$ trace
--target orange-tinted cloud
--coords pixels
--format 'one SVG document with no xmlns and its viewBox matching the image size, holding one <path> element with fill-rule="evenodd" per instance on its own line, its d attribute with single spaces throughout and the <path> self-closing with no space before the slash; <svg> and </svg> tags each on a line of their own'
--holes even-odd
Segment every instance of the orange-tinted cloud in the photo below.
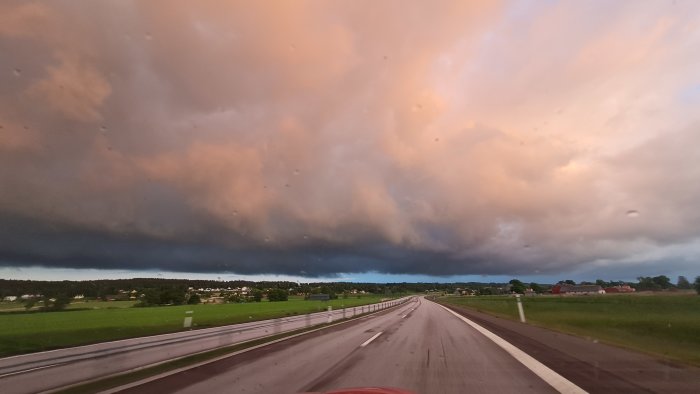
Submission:
<svg viewBox="0 0 700 394">
<path fill-rule="evenodd" d="M 570 3 L 534 4 L 441 1 L 429 4 L 394 2 L 163 3 L 158 1 L 130 4 L 10 4 L 0 20 L 0 50 L 16 56 L 0 60 L 6 71 L 0 78 L 5 90 L 0 94 L 1 148 L 13 154 L 0 158 L 0 181 L 8 186 L 0 196 L 0 213 L 17 228 L 0 246 L 0 261 L 69 266 L 117 267 L 261 273 L 321 274 L 368 271 L 452 274 L 569 272 L 603 268 L 627 273 L 666 258 L 677 271 L 686 269 L 700 238 L 700 227 L 691 207 L 700 197 L 696 160 L 697 97 L 690 93 L 700 84 L 697 16 L 697 5 Z"/>
</svg>

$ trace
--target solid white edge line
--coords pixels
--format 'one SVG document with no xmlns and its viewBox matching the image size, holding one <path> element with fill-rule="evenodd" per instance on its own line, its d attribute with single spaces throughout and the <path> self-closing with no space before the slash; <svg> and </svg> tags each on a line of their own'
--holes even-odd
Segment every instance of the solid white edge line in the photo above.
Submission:
<svg viewBox="0 0 700 394">
<path fill-rule="evenodd" d="M 360 347 L 364 347 L 368 345 L 369 344 L 383 333 L 384 332 L 379 332 L 373 336 L 360 345 Z"/>
<path fill-rule="evenodd" d="M 476 323 L 442 305 L 438 304 L 442 308 L 454 315 L 488 338 L 504 350 L 560 393 L 575 394 L 587 394 L 587 392 L 554 371 L 523 351 Z"/>
</svg>

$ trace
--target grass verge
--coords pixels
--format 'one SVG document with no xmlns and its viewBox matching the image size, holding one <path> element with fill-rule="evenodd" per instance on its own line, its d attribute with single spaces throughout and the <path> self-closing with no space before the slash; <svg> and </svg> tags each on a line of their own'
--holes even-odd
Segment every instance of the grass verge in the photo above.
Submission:
<svg viewBox="0 0 700 394">
<path fill-rule="evenodd" d="M 523 298 L 523 305 L 528 323 L 547 328 L 593 339 L 700 367 L 700 296 L 672 296 L 602 295 L 573 297 L 545 296 Z M 516 300 L 511 296 L 483 296 L 479 297 L 440 297 L 437 301 L 467 308 L 514 320 L 518 319 Z"/>
</svg>

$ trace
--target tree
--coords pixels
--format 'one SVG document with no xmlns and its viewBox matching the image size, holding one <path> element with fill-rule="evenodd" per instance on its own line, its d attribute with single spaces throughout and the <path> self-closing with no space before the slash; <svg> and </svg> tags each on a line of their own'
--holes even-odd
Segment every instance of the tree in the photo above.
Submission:
<svg viewBox="0 0 700 394">
<path fill-rule="evenodd" d="M 228 299 L 229 302 L 240 303 L 245 302 L 245 299 L 241 296 L 238 294 L 232 294 Z"/>
<path fill-rule="evenodd" d="M 660 286 L 650 277 L 638 277 L 638 283 L 636 286 L 637 290 L 659 290 Z"/>
<path fill-rule="evenodd" d="M 263 294 L 261 290 L 257 289 L 255 289 L 251 291 L 251 298 L 256 302 L 261 302 Z"/>
<path fill-rule="evenodd" d="M 32 298 L 28 298 L 28 299 L 24 301 L 24 306 L 27 311 L 31 310 L 33 308 L 37 301 L 33 296 Z"/>
<path fill-rule="evenodd" d="M 281 301 L 287 301 L 288 299 L 288 291 L 283 289 L 272 289 L 268 291 L 268 300 L 272 302 Z"/>
<path fill-rule="evenodd" d="M 673 286 L 670 281 L 670 280 L 671 279 L 664 275 L 660 275 L 652 278 L 652 281 L 662 289 L 667 289 L 673 287 Z"/>
<path fill-rule="evenodd" d="M 684 276 L 679 276 L 677 282 L 677 287 L 680 289 L 691 289 L 692 287 L 690 283 L 686 277 Z"/>
<path fill-rule="evenodd" d="M 525 290 L 525 285 L 520 281 L 516 279 L 513 279 L 508 283 L 512 285 L 511 287 L 511 291 L 516 293 L 523 294 Z"/>
<path fill-rule="evenodd" d="M 141 300 L 137 305 L 142 307 L 153 306 L 160 304 L 160 293 L 157 289 L 151 288 L 147 288 L 149 289 L 144 289 L 143 294 Z"/>
<path fill-rule="evenodd" d="M 53 297 L 45 296 L 44 301 L 44 305 L 43 309 L 49 311 L 57 311 L 65 309 L 68 304 L 70 303 L 70 299 L 67 295 L 63 294 L 58 294 Z"/>
<path fill-rule="evenodd" d="M 565 284 L 574 285 L 576 285 L 576 282 L 572 280 L 568 279 L 564 281 Z"/>
<path fill-rule="evenodd" d="M 697 293 L 700 295 L 700 276 L 697 276 L 695 279 L 694 283 L 694 287 Z"/>
<path fill-rule="evenodd" d="M 543 290 L 541 286 L 539 284 L 532 282 L 531 284 L 530 282 L 530 287 L 535 293 L 540 294 L 544 291 Z"/>
<path fill-rule="evenodd" d="M 167 305 L 181 305 L 185 303 L 185 290 L 181 288 L 176 287 L 170 288 L 161 289 L 160 294 L 160 304 Z"/>
<path fill-rule="evenodd" d="M 199 304 L 201 303 L 201 299 L 199 295 L 200 294 L 194 293 L 190 295 L 187 301 L 187 304 Z"/>
</svg>

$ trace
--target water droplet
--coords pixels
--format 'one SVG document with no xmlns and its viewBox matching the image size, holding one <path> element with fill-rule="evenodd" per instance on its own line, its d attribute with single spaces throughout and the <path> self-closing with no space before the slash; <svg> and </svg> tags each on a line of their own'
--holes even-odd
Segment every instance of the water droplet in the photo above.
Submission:
<svg viewBox="0 0 700 394">
<path fill-rule="evenodd" d="M 297 169 L 295 169 L 293 173 L 295 174 L 293 175 L 299 175 L 300 173 L 301 172 Z"/>
<path fill-rule="evenodd" d="M 146 33 L 148 34 L 144 34 L 146 35 L 144 36 L 146 40 L 152 40 L 152 35 L 150 33 Z"/>
<path fill-rule="evenodd" d="M 435 142 L 439 142 L 439 138 L 436 137 L 434 140 Z"/>
<path fill-rule="evenodd" d="M 23 127 L 24 130 L 29 130 L 29 127 L 25 125 Z"/>
<path fill-rule="evenodd" d="M 388 60 L 388 56 L 386 55 L 384 55 L 383 58 L 383 60 L 386 60 L 384 61 Z"/>
<path fill-rule="evenodd" d="M 234 210 L 232 214 L 235 216 L 239 215 L 238 214 L 238 211 L 236 210 Z"/>
<path fill-rule="evenodd" d="M 636 210 L 629 210 L 626 212 L 626 216 L 632 218 L 634 218 L 639 217 L 640 213 Z"/>
<path fill-rule="evenodd" d="M 106 126 L 105 125 L 101 125 L 100 127 L 100 131 L 105 132 L 108 130 Z"/>
<path fill-rule="evenodd" d="M 289 50 L 291 51 L 295 51 L 296 49 L 295 45 L 290 44 L 289 46 Z"/>
<path fill-rule="evenodd" d="M 289 184 L 285 184 L 285 187 L 289 188 L 291 186 Z"/>
<path fill-rule="evenodd" d="M 303 240 L 304 238 L 305 240 L 309 238 L 308 235 L 304 234 L 303 236 Z"/>
<path fill-rule="evenodd" d="M 20 76 L 22 71 L 20 70 L 22 69 L 16 68 L 13 71 L 14 75 L 18 77 Z"/>
<path fill-rule="evenodd" d="M 264 243 L 265 241 L 266 243 L 270 241 L 270 237 L 266 236 L 264 239 Z"/>
</svg>

